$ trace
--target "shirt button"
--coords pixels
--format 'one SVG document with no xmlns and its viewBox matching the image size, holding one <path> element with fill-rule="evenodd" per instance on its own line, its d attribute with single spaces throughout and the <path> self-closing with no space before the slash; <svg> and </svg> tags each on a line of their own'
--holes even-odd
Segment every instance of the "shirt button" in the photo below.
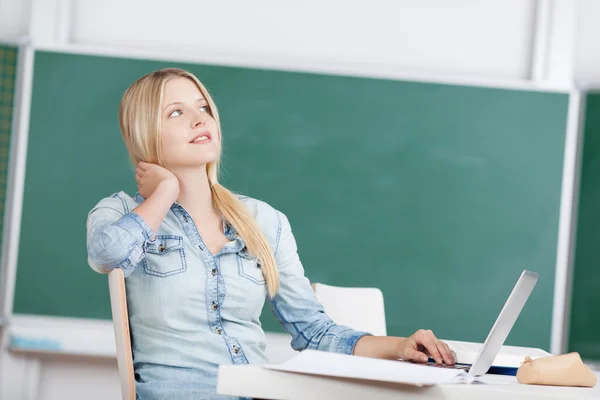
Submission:
<svg viewBox="0 0 600 400">
<path fill-rule="evenodd" d="M 216 304 L 213 300 L 212 305 L 212 309 L 216 311 L 218 308 L 218 304 Z"/>
<path fill-rule="evenodd" d="M 222 334 L 222 330 L 219 326 L 217 329 L 216 327 L 216 334 L 217 332 L 220 336 Z"/>
<path fill-rule="evenodd" d="M 235 354 L 238 354 L 239 352 L 239 348 L 235 346 L 233 346 L 233 350 Z"/>
<path fill-rule="evenodd" d="M 215 268 L 214 267 L 211 271 L 212 276 L 216 276 L 217 272 L 217 269 Z"/>
<path fill-rule="evenodd" d="M 187 216 L 184 215 L 183 217 L 185 222 L 188 222 L 188 220 Z"/>
</svg>

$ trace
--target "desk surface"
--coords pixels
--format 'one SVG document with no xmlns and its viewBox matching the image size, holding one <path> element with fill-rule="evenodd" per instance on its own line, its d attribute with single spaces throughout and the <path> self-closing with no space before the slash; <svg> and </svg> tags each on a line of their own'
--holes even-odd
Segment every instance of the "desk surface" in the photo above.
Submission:
<svg viewBox="0 0 600 400">
<path fill-rule="evenodd" d="M 270 370 L 259 366 L 247 365 L 240 366 L 228 365 L 219 367 L 217 393 L 223 395 L 261 398 L 265 399 L 314 400 L 340 398 L 351 400 L 366 399 L 397 400 L 400 394 L 409 394 L 411 398 L 424 399 L 509 399 L 514 400 L 523 398 L 530 399 L 600 399 L 600 384 L 593 388 L 579 388 L 519 385 L 514 377 L 487 376 L 482 379 L 494 382 L 489 384 L 456 384 L 419 387 L 397 384 L 391 384 L 299 374 Z"/>
</svg>

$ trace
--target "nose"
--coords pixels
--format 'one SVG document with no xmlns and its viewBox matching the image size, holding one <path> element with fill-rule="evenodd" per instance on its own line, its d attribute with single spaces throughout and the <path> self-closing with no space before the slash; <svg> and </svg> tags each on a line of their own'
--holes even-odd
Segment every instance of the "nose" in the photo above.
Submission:
<svg viewBox="0 0 600 400">
<path fill-rule="evenodd" d="M 204 125 L 206 120 L 206 115 L 202 115 L 204 114 L 199 112 L 195 114 L 192 120 L 192 128 L 194 128 L 199 127 Z"/>
</svg>

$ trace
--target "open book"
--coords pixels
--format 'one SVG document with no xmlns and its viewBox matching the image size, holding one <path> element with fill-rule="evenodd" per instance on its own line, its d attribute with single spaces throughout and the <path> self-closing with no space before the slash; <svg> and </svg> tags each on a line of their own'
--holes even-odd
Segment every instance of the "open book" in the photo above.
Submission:
<svg viewBox="0 0 600 400">
<path fill-rule="evenodd" d="M 384 382 L 398 383 L 419 386 L 428 386 L 438 384 L 464 382 L 468 380 L 465 370 L 446 368 L 436 368 L 420 364 L 390 360 L 378 359 L 312 350 L 304 350 L 292 358 L 280 364 L 265 365 L 264 367 L 275 370 L 295 373 L 317 375 L 350 379 L 370 380 Z"/>
<path fill-rule="evenodd" d="M 524 359 L 528 356 L 532 359 L 543 357 L 551 356 L 551 354 L 539 348 L 533 348 L 509 346 L 502 346 L 499 352 L 492 363 L 492 367 L 500 367 L 519 368 Z M 459 364 L 473 364 L 478 353 L 483 344 L 477 343 L 457 341 L 443 340 L 456 354 L 456 362 Z"/>
<path fill-rule="evenodd" d="M 470 382 L 475 378 L 469 377 L 465 369 L 455 368 L 436 368 L 423 364 L 371 358 L 312 350 L 304 350 L 289 360 L 279 364 L 268 364 L 263 367 L 275 370 L 296 373 L 318 375 L 351 379 L 358 379 L 397 383 L 419 386 L 426 386 L 438 384 Z M 503 367 L 518 368 L 526 356 L 533 358 L 549 356 L 550 354 L 540 349 L 508 346 L 503 346 L 493 363 L 493 367 Z M 457 363 L 464 364 L 472 364 L 482 344 L 456 341 L 445 341 L 457 355 Z"/>
</svg>

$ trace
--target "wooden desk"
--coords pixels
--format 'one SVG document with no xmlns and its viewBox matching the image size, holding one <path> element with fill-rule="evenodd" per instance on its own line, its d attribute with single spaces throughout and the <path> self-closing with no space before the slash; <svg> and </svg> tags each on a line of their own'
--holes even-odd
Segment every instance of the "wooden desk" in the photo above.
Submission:
<svg viewBox="0 0 600 400">
<path fill-rule="evenodd" d="M 366 381 L 333 378 L 311 375 L 306 375 L 270 370 L 259 366 L 247 365 L 240 366 L 229 365 L 219 367 L 217 393 L 223 395 L 250 397 L 266 399 L 291 400 L 328 400 L 333 399 L 362 400 L 366 399 L 397 400 L 401 394 L 416 399 L 487 399 L 491 400 L 544 399 L 600 399 L 600 384 L 593 388 L 575 388 L 519 385 L 515 377 L 495 376 L 487 376 L 482 379 L 499 383 L 489 384 L 456 384 L 425 387 L 419 387 L 397 384 L 385 384 Z"/>
</svg>

